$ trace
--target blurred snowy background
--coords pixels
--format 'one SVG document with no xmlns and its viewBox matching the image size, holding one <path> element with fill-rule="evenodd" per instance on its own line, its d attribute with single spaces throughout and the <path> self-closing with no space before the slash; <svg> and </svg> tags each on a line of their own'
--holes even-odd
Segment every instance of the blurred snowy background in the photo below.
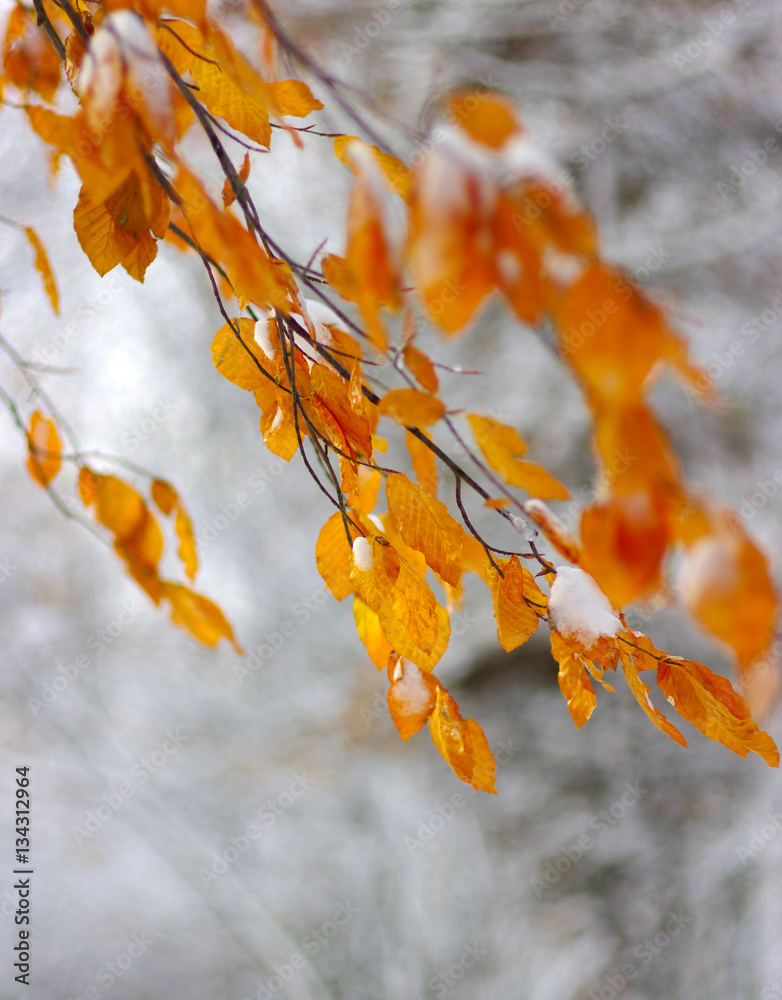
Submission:
<svg viewBox="0 0 782 1000">
<path fill-rule="evenodd" d="M 163 244 L 142 288 L 118 269 L 101 281 L 88 264 L 68 223 L 79 185 L 68 162 L 50 187 L 43 148 L 13 108 L 3 108 L 0 126 L 0 213 L 39 229 L 51 254 L 64 304 L 57 319 L 44 301 L 23 235 L 0 226 L 1 331 L 25 356 L 74 370 L 42 378 L 86 448 L 117 454 L 164 475 L 181 490 L 202 538 L 199 589 L 220 601 L 248 651 L 277 633 L 285 640 L 259 671 L 241 680 L 231 648 L 201 649 L 148 603 L 107 548 L 58 513 L 24 471 L 24 443 L 7 413 L 0 414 L 1 679 L 0 997 L 207 1000 L 413 1000 L 442 996 L 458 1000 L 739 1000 L 782 996 L 782 801 L 778 776 L 755 756 L 745 762 L 682 724 L 691 747 L 684 751 L 651 726 L 626 693 L 604 695 L 589 725 L 576 732 L 556 685 L 556 666 L 539 640 L 508 657 L 498 651 L 488 595 L 472 589 L 439 672 L 467 715 L 480 721 L 498 755 L 498 797 L 479 795 L 457 781 L 423 733 L 403 746 L 385 710 L 386 679 L 372 667 L 356 638 L 350 608 L 325 595 L 313 561 L 317 530 L 331 512 L 296 459 L 287 467 L 263 448 L 254 401 L 218 376 L 208 346 L 221 321 L 199 263 Z M 482 83 L 513 94 L 534 137 L 572 170 L 580 193 L 597 218 L 606 254 L 635 273 L 690 338 L 694 355 L 714 376 L 723 404 L 709 411 L 666 380 L 654 397 L 692 481 L 736 506 L 779 565 L 782 498 L 761 492 L 782 467 L 778 352 L 782 327 L 780 4 L 761 0 L 662 0 L 632 5 L 613 0 L 358 3 L 292 0 L 276 7 L 292 35 L 323 64 L 411 127 L 427 129 L 439 96 L 452 85 Z M 565 518 L 589 498 L 592 471 L 586 415 L 578 391 L 539 341 L 493 305 L 465 338 L 445 345 L 429 330 L 422 342 L 439 359 L 482 369 L 481 378 L 448 376 L 442 392 L 454 404 L 501 411 L 575 495 Z M 268 230 L 301 260 L 324 240 L 341 253 L 349 176 L 325 139 L 308 138 L 302 151 L 277 131 L 270 156 L 255 156 L 250 185 Z M 13 984 L 11 907 L 13 767 L 33 767 L 33 986 Z M 726 657 L 674 610 L 634 619 L 664 647 L 727 671 Z M 0 385 L 24 400 L 20 378 L 3 358 Z M 206 151 L 193 141 L 193 154 L 209 178 L 222 182 Z M 406 158 L 418 147 L 377 122 Z M 327 127 L 355 132 L 344 118 L 327 115 Z M 778 712 L 765 723 L 779 741 Z M 235 10 L 215 8 L 235 28 Z"/>
</svg>

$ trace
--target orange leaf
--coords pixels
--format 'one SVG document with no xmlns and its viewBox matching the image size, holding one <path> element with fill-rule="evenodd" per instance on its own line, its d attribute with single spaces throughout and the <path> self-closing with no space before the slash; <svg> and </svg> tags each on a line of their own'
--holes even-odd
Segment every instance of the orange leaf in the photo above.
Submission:
<svg viewBox="0 0 782 1000">
<path fill-rule="evenodd" d="M 445 414 L 445 408 L 443 403 L 435 397 L 414 389 L 402 388 L 389 390 L 382 398 L 379 405 L 379 412 L 381 416 L 389 416 L 399 423 L 405 426 L 428 426 L 437 422 Z"/>
<path fill-rule="evenodd" d="M 224 183 L 222 195 L 224 207 L 227 209 L 235 200 L 235 195 L 230 181 L 227 178 Z M 250 164 L 249 153 L 245 153 L 243 161 L 238 173 L 239 178 L 244 184 L 248 180 L 250 172 Z"/>
<path fill-rule="evenodd" d="M 491 498 L 484 501 L 484 506 L 490 509 L 500 510 L 508 506 L 513 501 L 509 498 L 505 497 L 503 498 Z"/>
<path fill-rule="evenodd" d="M 291 309 L 291 281 L 290 270 L 284 263 L 270 259 L 252 236 L 231 213 L 218 208 L 207 195 L 201 182 L 180 163 L 175 180 L 175 186 L 182 199 L 181 207 L 195 240 L 207 256 L 223 265 L 235 290 L 241 309 L 251 301 L 265 307 L 277 308 L 286 313 Z"/>
<path fill-rule="evenodd" d="M 568 530 L 563 523 L 548 507 L 541 499 L 530 499 L 524 503 L 524 510 L 536 523 L 546 537 L 554 546 L 560 554 L 570 561 L 579 564 L 581 557 L 581 544 Z"/>
<path fill-rule="evenodd" d="M 53 100 L 60 80 L 61 65 L 57 53 L 37 26 L 35 13 L 18 2 L 10 13 L 3 43 L 3 76 L 0 80 L 0 90 L 5 81 L 24 91 L 35 91 L 48 103 Z"/>
<path fill-rule="evenodd" d="M 74 214 L 74 228 L 80 244 L 96 271 L 103 276 L 120 263 L 133 279 L 143 282 L 147 268 L 157 255 L 156 238 L 162 238 L 168 227 L 170 203 L 162 188 L 147 170 L 144 174 L 134 171 L 103 203 L 95 204 L 91 199 L 89 189 L 86 185 L 82 187 Z"/>
<path fill-rule="evenodd" d="M 490 182 L 483 173 L 475 173 L 451 152 L 437 147 L 422 162 L 416 171 L 410 216 L 409 258 L 418 292 L 430 317 L 446 334 L 458 333 L 473 317 L 495 286 L 495 269 L 492 233 L 494 197 Z"/>
<path fill-rule="evenodd" d="M 733 649 L 741 667 L 744 681 L 751 677 L 753 662 L 763 656 L 771 645 L 779 609 L 777 596 L 766 559 L 737 523 L 730 526 L 715 519 L 714 527 L 686 548 L 679 572 L 678 585 L 682 602 L 691 614 L 714 635 Z"/>
<path fill-rule="evenodd" d="M 55 423 L 36 410 L 32 415 L 29 429 L 27 433 L 29 456 L 27 460 L 27 468 L 34 481 L 45 488 L 61 469 L 61 459 L 62 443 Z"/>
<path fill-rule="evenodd" d="M 460 779 L 472 785 L 475 789 L 496 794 L 494 774 L 495 762 L 484 733 L 480 726 L 472 719 L 463 720 L 455 701 L 438 682 L 437 687 L 437 702 L 429 720 L 430 733 L 435 746 Z"/>
<path fill-rule="evenodd" d="M 422 728 L 429 719 L 437 704 L 438 683 L 431 673 L 422 672 L 415 664 L 401 657 L 395 665 L 387 699 L 391 718 L 398 730 L 403 741 L 408 739 Z"/>
<path fill-rule="evenodd" d="M 551 638 L 552 653 L 559 666 L 558 680 L 561 691 L 567 703 L 568 710 L 577 728 L 583 726 L 590 717 L 596 706 L 596 696 L 586 671 L 588 662 L 586 658 L 568 645 L 556 631 L 552 631 Z"/>
<path fill-rule="evenodd" d="M 670 723 L 664 715 L 655 708 L 649 697 L 649 688 L 639 677 L 638 669 L 624 643 L 619 642 L 619 652 L 623 669 L 628 685 L 634 696 L 647 715 L 655 725 L 683 747 L 687 747 L 687 742 L 680 732 Z"/>
<path fill-rule="evenodd" d="M 657 669 L 657 682 L 670 704 L 686 719 L 709 738 L 719 742 L 745 759 L 750 751 L 757 752 L 770 766 L 779 767 L 779 753 L 771 737 L 760 729 L 750 716 L 747 704 L 733 689 L 727 678 L 716 675 L 700 663 L 669 656 Z"/>
<path fill-rule="evenodd" d="M 670 511 L 663 497 L 641 490 L 628 494 L 612 495 L 582 512 L 580 530 L 583 547 L 581 562 L 616 608 L 653 592 L 659 587 L 664 556 L 673 532 Z"/>
<path fill-rule="evenodd" d="M 510 485 L 519 487 L 542 499 L 565 499 L 569 497 L 569 493 L 563 485 L 537 464 L 518 460 L 527 450 L 526 444 L 515 429 L 479 414 L 472 413 L 467 416 L 475 438 L 489 465 Z"/>
<path fill-rule="evenodd" d="M 640 400 L 647 380 L 656 364 L 666 353 L 670 334 L 662 314 L 622 273 L 596 262 L 559 298 L 554 310 L 562 354 L 588 390 L 613 405 L 625 405 Z"/>
<path fill-rule="evenodd" d="M 182 585 L 164 581 L 163 588 L 164 595 L 171 603 L 171 618 L 174 623 L 187 631 L 199 641 L 208 646 L 215 646 L 221 638 L 226 638 L 232 645 L 237 653 L 241 654 L 243 650 L 235 640 L 233 629 L 218 606 L 213 602 Z"/>
<path fill-rule="evenodd" d="M 45 248 L 33 228 L 27 227 L 25 231 L 28 239 L 35 251 L 35 266 L 41 275 L 43 280 L 44 289 L 55 313 L 59 316 L 59 295 L 54 276 Z"/>
<path fill-rule="evenodd" d="M 498 639 L 502 648 L 509 652 L 526 642 L 538 627 L 538 614 L 546 614 L 546 600 L 528 570 L 520 565 L 518 557 L 514 555 L 511 559 L 498 561 L 505 577 L 501 577 L 495 570 L 492 575 L 492 595 L 497 628 Z"/>
<path fill-rule="evenodd" d="M 402 537 L 407 544 L 423 554 L 427 564 L 440 578 L 454 587 L 458 586 L 462 570 L 462 528 L 451 516 L 445 505 L 414 484 L 403 474 L 395 473 L 386 477 L 386 496 L 389 510 L 398 520 Z"/>
</svg>

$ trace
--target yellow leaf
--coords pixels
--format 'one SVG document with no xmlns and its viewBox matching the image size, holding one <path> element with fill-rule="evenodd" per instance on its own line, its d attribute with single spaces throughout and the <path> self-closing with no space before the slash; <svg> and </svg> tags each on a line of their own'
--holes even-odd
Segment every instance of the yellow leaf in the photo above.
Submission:
<svg viewBox="0 0 782 1000">
<path fill-rule="evenodd" d="M 334 142 L 335 155 L 358 176 L 353 160 L 346 153 L 347 148 L 351 143 L 358 142 L 371 152 L 384 176 L 391 190 L 400 196 L 404 201 L 409 202 L 411 194 L 413 171 L 409 168 L 398 158 L 383 152 L 376 146 L 369 146 L 356 137 L 344 135 L 336 138 Z"/>
<path fill-rule="evenodd" d="M 36 410 L 32 415 L 29 429 L 27 433 L 29 456 L 27 460 L 27 469 L 31 476 L 39 485 L 46 487 L 49 483 L 58 473 L 61 467 L 61 459 L 62 443 L 55 423 Z"/>
<path fill-rule="evenodd" d="M 509 652 L 526 642 L 537 629 L 539 615 L 546 614 L 546 600 L 528 570 L 520 565 L 518 557 L 514 555 L 511 559 L 498 561 L 504 574 L 503 578 L 494 570 L 491 585 L 498 639 L 502 648 Z"/>
<path fill-rule="evenodd" d="M 171 603 L 171 618 L 174 623 L 188 631 L 194 638 L 208 646 L 215 646 L 221 638 L 226 638 L 240 655 L 243 649 L 237 644 L 232 627 L 216 604 L 182 585 L 164 581 L 163 586 L 164 595 Z"/>
<path fill-rule="evenodd" d="M 232 127 L 252 141 L 268 148 L 271 140 L 271 127 L 269 123 L 269 113 L 271 105 L 271 96 L 266 85 L 260 82 L 254 96 L 246 93 L 219 67 L 210 62 L 195 59 L 190 66 L 190 72 L 200 88 L 195 93 L 198 98 L 212 114 L 223 119 Z"/>
<path fill-rule="evenodd" d="M 750 716 L 747 704 L 733 689 L 727 678 L 716 675 L 700 663 L 669 656 L 657 669 L 657 682 L 667 699 L 682 717 L 688 720 L 705 735 L 745 758 L 750 751 L 757 752 L 770 766 L 779 767 L 779 753 L 772 738 L 760 729 Z"/>
<path fill-rule="evenodd" d="M 412 344 L 407 344 L 403 350 L 403 357 L 405 365 L 426 391 L 436 393 L 439 387 L 439 381 L 433 364 L 430 358 Z"/>
<path fill-rule="evenodd" d="M 354 596 L 353 612 L 358 634 L 375 666 L 381 670 L 387 667 L 392 648 L 381 628 L 378 615 L 359 597 Z"/>
<path fill-rule="evenodd" d="M 376 507 L 378 494 L 382 479 L 382 475 L 379 469 L 369 468 L 363 465 L 358 468 L 356 488 L 350 492 L 348 499 L 350 505 L 367 514 L 372 513 Z"/>
<path fill-rule="evenodd" d="M 255 321 L 248 318 L 237 318 L 226 324 L 216 333 L 211 346 L 213 364 L 223 377 L 240 388 L 250 391 L 266 388 L 270 380 L 264 372 L 272 375 L 269 360 L 254 340 Z"/>
<path fill-rule="evenodd" d="M 415 664 L 401 657 L 393 668 L 392 682 L 387 695 L 389 713 L 400 734 L 403 741 L 408 739 L 422 728 L 429 719 L 437 704 L 438 681 L 429 673 L 422 672 Z"/>
<path fill-rule="evenodd" d="M 169 516 L 173 511 L 179 499 L 178 494 L 170 484 L 165 481 L 158 479 L 154 479 L 151 485 L 151 493 L 154 502 L 164 515 Z"/>
<path fill-rule="evenodd" d="M 445 408 L 443 403 L 435 397 L 414 389 L 402 388 L 389 390 L 382 398 L 379 405 L 379 412 L 381 416 L 389 416 L 399 423 L 405 426 L 428 426 L 437 422 L 445 414 Z"/>
<path fill-rule="evenodd" d="M 175 180 L 175 186 L 182 200 L 181 207 L 193 236 L 203 252 L 225 268 L 242 310 L 250 302 L 269 308 L 276 308 L 286 313 L 290 311 L 292 304 L 291 297 L 292 279 L 289 267 L 282 262 L 270 259 L 253 237 L 230 212 L 226 212 L 213 203 L 197 178 L 180 163 Z"/>
<path fill-rule="evenodd" d="M 340 601 L 353 592 L 353 586 L 351 582 L 351 548 L 348 543 L 342 514 L 338 512 L 329 518 L 321 529 L 317 540 L 315 553 L 317 569 L 335 598 Z M 359 535 L 355 528 L 348 523 L 351 539 Z"/>
<path fill-rule="evenodd" d="M 476 440 L 487 462 L 510 485 L 519 487 L 542 499 L 565 499 L 569 497 L 569 493 L 563 485 L 537 464 L 518 460 L 527 450 L 526 444 L 515 429 L 479 414 L 471 413 L 467 417 Z"/>
<path fill-rule="evenodd" d="M 475 789 L 496 794 L 494 774 L 495 762 L 484 733 L 479 725 L 472 719 L 465 720 L 461 717 L 457 703 L 438 682 L 436 705 L 429 719 L 430 733 L 435 746 L 460 779 L 472 785 Z"/>
<path fill-rule="evenodd" d="M 553 631 L 551 635 L 551 645 L 552 653 L 559 666 L 558 680 L 561 691 L 567 703 L 568 710 L 577 728 L 584 725 L 596 707 L 596 696 L 585 669 L 588 662 L 586 658 L 570 647 L 557 632 Z"/>
<path fill-rule="evenodd" d="M 462 528 L 452 517 L 445 506 L 402 474 L 395 473 L 386 477 L 386 494 L 389 510 L 398 520 L 402 537 L 406 543 L 424 555 L 427 565 L 454 588 L 458 586 L 462 570 Z"/>
<path fill-rule="evenodd" d="M 276 82 L 272 82 L 268 84 L 272 112 L 278 117 L 289 116 L 304 118 L 315 110 L 320 110 L 325 106 L 313 96 L 308 86 L 303 81 L 290 79 Z"/>
<path fill-rule="evenodd" d="M 428 447 L 415 435 L 408 431 L 405 436 L 406 446 L 411 457 L 412 466 L 419 484 L 425 491 L 435 498 L 437 491 L 437 470 L 434 452 Z M 427 431 L 421 431 L 431 441 L 431 436 Z"/>
<path fill-rule="evenodd" d="M 93 475 L 94 501 L 97 505 L 96 514 L 97 520 L 113 534 L 117 542 L 123 542 L 131 538 L 144 522 L 147 511 L 143 498 L 135 489 L 113 475 Z"/>
<path fill-rule="evenodd" d="M 55 313 L 59 316 L 59 295 L 54 276 L 45 248 L 34 230 L 29 227 L 25 230 L 28 240 L 36 252 L 35 266 L 41 275 L 43 280 L 44 289 Z"/>
<path fill-rule="evenodd" d="M 178 550 L 178 555 L 184 566 L 186 574 L 191 581 L 195 578 L 198 566 L 196 543 L 191 520 L 179 501 L 175 519 L 175 531 L 180 543 Z"/>
<path fill-rule="evenodd" d="M 495 92 L 474 90 L 472 91 L 458 91 L 450 95 L 447 102 L 450 119 L 468 134 L 472 139 L 495 150 L 499 149 L 512 137 L 518 135 L 522 131 L 513 102 L 503 95 Z"/>
</svg>

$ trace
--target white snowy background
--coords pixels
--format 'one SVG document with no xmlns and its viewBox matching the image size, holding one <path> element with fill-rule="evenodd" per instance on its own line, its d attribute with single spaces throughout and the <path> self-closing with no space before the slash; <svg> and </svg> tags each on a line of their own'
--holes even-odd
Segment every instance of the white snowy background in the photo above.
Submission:
<svg viewBox="0 0 782 1000">
<path fill-rule="evenodd" d="M 580 732 L 570 721 L 542 635 L 510 657 L 498 650 L 486 588 L 471 587 L 439 675 L 498 752 L 498 797 L 477 794 L 456 779 L 423 732 L 403 746 L 383 707 L 387 682 L 362 653 L 349 606 L 324 595 L 314 561 L 316 533 L 331 511 L 297 459 L 285 466 L 263 448 L 254 401 L 215 373 L 208 346 L 221 321 L 199 263 L 164 244 L 142 287 L 118 269 L 101 280 L 84 257 L 69 223 L 79 184 L 67 161 L 50 186 L 44 150 L 18 110 L 0 110 L 0 214 L 38 228 L 50 253 L 63 299 L 59 319 L 48 308 L 23 235 L 0 226 L 1 333 L 25 356 L 71 370 L 42 380 L 86 448 L 119 455 L 163 475 L 179 487 L 203 537 L 199 589 L 219 600 L 248 651 L 290 622 L 293 630 L 259 672 L 240 682 L 231 648 L 201 649 L 145 600 L 109 549 L 57 512 L 24 471 L 24 442 L 7 414 L 0 414 L 0 561 L 11 570 L 0 586 L 0 742 L 0 997 L 219 1000 L 277 996 L 298 1000 L 499 1000 L 744 1000 L 782 996 L 782 833 L 780 778 L 755 756 L 745 762 L 681 724 L 691 746 L 684 751 L 652 726 L 626 691 L 599 695 L 598 711 Z M 711 368 L 723 403 L 707 410 L 667 378 L 653 395 L 691 481 L 739 508 L 778 568 L 782 498 L 758 492 L 782 467 L 778 348 L 782 328 L 780 6 L 767 0 L 625 3 L 614 0 L 373 4 L 297 0 L 277 7 L 292 35 L 322 63 L 396 118 L 426 132 L 444 90 L 480 82 L 512 93 L 533 136 L 573 173 L 580 193 L 597 218 L 606 255 L 634 272 L 689 337 L 695 359 Z M 431 329 L 422 334 L 425 350 L 484 375 L 444 377 L 443 396 L 453 404 L 492 411 L 519 430 L 576 499 L 559 510 L 569 520 L 589 497 L 592 472 L 586 413 L 578 390 L 540 340 L 494 303 L 463 338 L 446 344 Z M 301 260 L 327 238 L 327 250 L 341 252 L 349 175 L 325 139 L 307 138 L 303 151 L 276 131 L 270 154 L 254 157 L 250 186 L 268 231 Z M 13 768 L 33 768 L 33 986 L 13 984 L 11 899 Z M 663 647 L 728 671 L 728 660 L 681 613 L 665 610 L 632 619 Z M 215 879 L 202 878 L 255 822 L 263 833 Z M 0 385 L 24 403 L 25 391 L 11 364 L 1 359 Z M 209 151 L 193 139 L 192 154 L 209 179 L 222 181 Z M 107 800 L 118 806 L 90 837 L 77 833 Z M 374 119 L 403 157 L 417 153 L 415 143 Z M 356 131 L 343 116 L 320 115 L 326 130 Z M 500 545 L 509 540 L 488 513 L 475 512 Z M 224 517 L 242 493 L 250 501 L 223 530 Z M 760 166 L 750 156 L 769 139 L 775 143 Z M 780 739 L 780 715 L 765 724 Z M 118 633 L 103 649 L 97 634 Z"/>
</svg>

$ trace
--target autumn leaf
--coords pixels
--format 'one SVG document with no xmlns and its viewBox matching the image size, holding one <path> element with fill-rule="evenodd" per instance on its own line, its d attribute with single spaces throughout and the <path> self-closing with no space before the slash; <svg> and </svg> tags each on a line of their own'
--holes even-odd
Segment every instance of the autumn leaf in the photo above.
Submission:
<svg viewBox="0 0 782 1000">
<path fill-rule="evenodd" d="M 135 171 L 101 204 L 93 204 L 87 185 L 82 187 L 74 214 L 74 226 L 79 243 L 97 272 L 103 276 L 119 264 L 136 280 L 143 282 L 146 270 L 157 255 L 156 238 L 161 239 L 167 230 L 170 206 L 169 199 L 148 171 L 141 173 Z"/>
<path fill-rule="evenodd" d="M 433 394 L 437 393 L 439 386 L 439 381 L 432 361 L 426 354 L 411 344 L 407 344 L 403 349 L 402 354 L 405 365 L 418 381 L 424 389 Z"/>
<path fill-rule="evenodd" d="M 414 662 L 423 669 L 431 671 L 444 652 L 450 637 L 450 626 L 447 612 L 437 602 L 431 590 L 421 576 L 407 560 L 399 557 L 399 572 L 391 588 L 377 610 L 381 628 L 396 652 Z"/>
<path fill-rule="evenodd" d="M 227 178 L 223 186 L 222 196 L 224 207 L 228 208 L 235 202 L 235 196 L 233 188 L 229 180 Z M 246 152 L 241 166 L 237 172 L 241 182 L 246 183 L 249 177 L 250 171 L 250 164 L 249 153 Z"/>
<path fill-rule="evenodd" d="M 427 565 L 438 574 L 440 578 L 454 587 L 458 586 L 461 575 L 462 528 L 452 517 L 445 506 L 402 474 L 396 473 L 386 477 L 386 496 L 389 510 L 398 520 L 402 537 L 406 543 L 424 555 Z"/>
<path fill-rule="evenodd" d="M 45 488 L 58 473 L 61 467 L 61 459 L 62 443 L 55 423 L 36 410 L 32 415 L 29 429 L 27 433 L 29 456 L 27 460 L 27 469 L 34 481 Z"/>
<path fill-rule="evenodd" d="M 593 263 L 557 302 L 554 309 L 562 355 L 588 390 L 596 396 L 614 406 L 631 404 L 640 400 L 655 364 L 665 357 L 671 335 L 661 311 L 654 305 L 620 272 L 600 263 Z"/>
<path fill-rule="evenodd" d="M 407 431 L 405 437 L 406 446 L 410 455 L 412 466 L 419 484 L 431 497 L 436 497 L 438 480 L 436 462 L 434 452 L 415 435 Z M 431 435 L 423 429 L 419 429 L 421 434 L 431 441 Z"/>
<path fill-rule="evenodd" d="M 213 602 L 183 585 L 166 582 L 162 585 L 164 595 L 171 605 L 171 618 L 173 623 L 183 628 L 199 641 L 208 646 L 215 646 L 221 638 L 226 638 L 238 654 L 244 653 L 242 649 L 235 640 L 233 629 L 218 606 Z"/>
<path fill-rule="evenodd" d="M 572 562 L 578 564 L 581 559 L 581 544 L 542 500 L 533 498 L 524 503 L 524 510 L 532 518 L 548 540 L 562 556 Z"/>
<path fill-rule="evenodd" d="M 495 762 L 484 733 L 480 726 L 472 719 L 463 720 L 456 702 L 438 682 L 436 705 L 429 719 L 430 733 L 435 746 L 460 779 L 472 785 L 475 789 L 496 794 L 494 774 Z"/>
<path fill-rule="evenodd" d="M 624 643 L 619 642 L 619 650 L 622 667 L 629 687 L 641 707 L 655 725 L 683 747 L 687 747 L 687 742 L 682 735 L 652 703 L 649 696 L 649 687 L 640 679 L 637 667 L 630 652 Z"/>
<path fill-rule="evenodd" d="M 536 463 L 519 461 L 520 456 L 524 455 L 528 449 L 526 444 L 515 429 L 490 418 L 472 412 L 467 417 L 476 440 L 488 464 L 510 485 L 519 487 L 542 499 L 567 499 L 569 494 L 565 487 Z"/>
<path fill-rule="evenodd" d="M 583 726 L 590 717 L 596 706 L 596 694 L 587 674 L 587 659 L 568 645 L 556 631 L 552 631 L 551 638 L 552 653 L 559 666 L 558 680 L 561 691 L 567 703 L 568 710 L 577 728 Z"/>
<path fill-rule="evenodd" d="M 363 143 L 355 136 L 343 135 L 336 138 L 334 142 L 334 151 L 336 156 L 358 176 L 354 161 L 347 153 L 348 147 L 352 144 L 358 142 L 373 156 L 391 190 L 400 196 L 404 201 L 409 202 L 412 184 L 413 171 L 395 156 L 383 152 L 376 146 L 371 146 Z"/>
<path fill-rule="evenodd" d="M 320 530 L 315 549 L 316 564 L 318 571 L 335 598 L 340 601 L 353 592 L 351 580 L 351 567 L 352 551 L 347 539 L 345 522 L 341 513 L 337 512 L 331 516 Z M 347 527 L 352 539 L 358 535 L 358 531 L 348 522 Z"/>
<path fill-rule="evenodd" d="M 175 177 L 175 186 L 181 198 L 181 207 L 196 242 L 207 256 L 222 263 L 236 292 L 241 309 L 251 302 L 288 312 L 291 308 L 289 268 L 284 263 L 270 259 L 253 237 L 232 214 L 220 208 L 210 199 L 199 180 L 181 163 Z"/>
<path fill-rule="evenodd" d="M 439 399 L 426 393 L 413 389 L 401 388 L 388 391 L 381 399 L 379 406 L 379 412 L 381 416 L 391 416 L 396 422 L 406 426 L 429 426 L 437 422 L 445 413 L 445 406 Z"/>
<path fill-rule="evenodd" d="M 387 695 L 389 713 L 404 742 L 426 725 L 437 704 L 438 683 L 431 674 L 421 670 L 413 663 L 401 656 L 393 668 L 392 682 Z"/>
<path fill-rule="evenodd" d="M 779 611 L 778 599 L 765 558 L 740 525 L 716 513 L 710 515 L 708 532 L 694 539 L 685 549 L 677 581 L 683 605 L 708 631 L 732 648 L 741 668 L 743 681 L 751 679 L 753 663 L 764 655 L 771 645 Z"/>
<path fill-rule="evenodd" d="M 33 91 L 48 103 L 53 100 L 61 78 L 61 63 L 54 49 L 37 26 L 35 12 L 21 3 L 16 3 L 11 11 L 3 44 L 3 73 L 0 84 L 9 83 L 23 91 Z"/>
<path fill-rule="evenodd" d="M 353 612 L 358 634 L 365 647 L 372 661 L 379 670 L 386 669 L 392 651 L 392 647 L 382 630 L 377 613 L 373 610 L 359 597 L 355 595 L 353 605 Z"/>
<path fill-rule="evenodd" d="M 528 570 L 520 565 L 518 557 L 514 555 L 510 560 L 503 560 L 498 563 L 504 575 L 501 577 L 495 570 L 492 575 L 492 596 L 497 627 L 498 640 L 505 651 L 509 652 L 526 642 L 537 629 L 540 614 L 545 614 L 546 604 L 544 597 Z"/>
<path fill-rule="evenodd" d="M 521 133 L 521 128 L 513 101 L 500 93 L 476 90 L 455 91 L 447 98 L 447 107 L 451 119 L 474 140 L 496 150 L 500 149 L 509 139 Z"/>
<path fill-rule="evenodd" d="M 255 321 L 243 317 L 232 320 L 217 331 L 211 346 L 213 364 L 223 377 L 240 388 L 250 391 L 258 389 L 265 389 L 273 375 L 268 359 L 254 339 Z"/>
<path fill-rule="evenodd" d="M 345 147 L 344 154 L 349 160 L 358 178 L 352 189 L 348 206 L 347 245 L 345 258 L 329 257 L 324 261 L 324 276 L 347 299 L 358 303 L 369 339 L 379 350 L 387 350 L 388 336 L 381 317 L 381 307 L 387 305 L 396 309 L 400 301 L 401 269 L 401 246 L 398 233 L 394 230 L 387 202 L 389 196 L 376 159 L 363 143 L 354 140 Z"/>
<path fill-rule="evenodd" d="M 42 277 L 45 292 L 55 313 L 59 316 L 59 295 L 53 272 L 45 249 L 39 237 L 32 228 L 27 227 L 25 231 L 28 240 L 35 251 L 35 266 Z"/>
<path fill-rule="evenodd" d="M 172 514 L 179 500 L 178 494 L 170 484 L 163 480 L 155 479 L 151 484 L 151 492 L 153 500 L 162 513 L 166 516 Z"/>
<path fill-rule="evenodd" d="M 581 513 L 580 532 L 582 543 L 581 564 L 594 578 L 615 607 L 622 607 L 657 590 L 660 584 L 664 557 L 673 533 L 671 509 L 660 495 L 640 489 L 633 493 L 609 494 L 606 499 L 595 503 Z"/>
<path fill-rule="evenodd" d="M 658 666 L 657 683 L 669 702 L 681 716 L 689 721 L 706 736 L 719 742 L 745 759 L 751 750 L 758 754 L 771 766 L 779 767 L 779 753 L 773 740 L 757 726 L 750 716 L 747 704 L 733 689 L 728 680 L 715 674 L 702 664 L 677 657 L 668 657 Z"/>
</svg>

